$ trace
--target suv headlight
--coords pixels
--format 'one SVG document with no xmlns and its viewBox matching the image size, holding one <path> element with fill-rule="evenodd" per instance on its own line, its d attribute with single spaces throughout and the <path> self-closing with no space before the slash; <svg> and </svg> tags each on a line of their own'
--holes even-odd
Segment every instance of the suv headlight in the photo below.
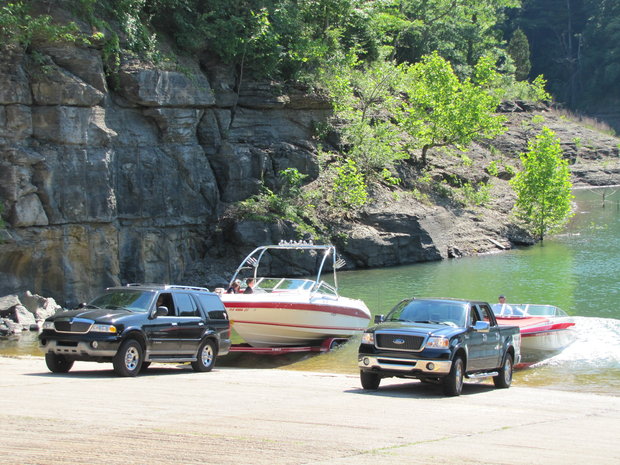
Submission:
<svg viewBox="0 0 620 465">
<path fill-rule="evenodd" d="M 429 348 L 449 348 L 449 339 L 446 339 L 448 338 L 441 336 L 437 336 L 439 337 L 429 337 L 428 342 L 427 340 L 426 347 Z"/>
<path fill-rule="evenodd" d="M 99 324 L 93 324 L 91 327 L 90 331 L 93 332 L 111 333 L 115 333 L 117 332 L 117 328 L 113 325 Z"/>
<path fill-rule="evenodd" d="M 366 332 L 362 334 L 361 344 L 374 344 L 374 333 Z"/>
<path fill-rule="evenodd" d="M 54 322 L 52 321 L 44 321 L 42 327 L 43 330 L 55 330 Z"/>
</svg>

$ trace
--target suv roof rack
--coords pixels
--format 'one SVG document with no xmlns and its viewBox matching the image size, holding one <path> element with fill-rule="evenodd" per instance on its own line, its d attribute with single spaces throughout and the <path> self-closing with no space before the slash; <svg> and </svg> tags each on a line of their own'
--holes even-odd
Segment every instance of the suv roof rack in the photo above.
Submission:
<svg viewBox="0 0 620 465">
<path fill-rule="evenodd" d="M 159 284 L 152 283 L 129 283 L 124 286 L 129 287 L 148 287 L 164 289 L 180 289 L 200 291 L 210 292 L 208 288 L 204 287 L 184 285 Z"/>
</svg>

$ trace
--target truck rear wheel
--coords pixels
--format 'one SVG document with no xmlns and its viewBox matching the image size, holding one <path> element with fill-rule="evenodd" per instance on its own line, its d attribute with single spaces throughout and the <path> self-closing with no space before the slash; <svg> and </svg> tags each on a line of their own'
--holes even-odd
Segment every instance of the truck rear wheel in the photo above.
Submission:
<svg viewBox="0 0 620 465">
<path fill-rule="evenodd" d="M 513 356 L 509 353 L 505 355 L 504 361 L 498 375 L 493 378 L 494 385 L 498 388 L 508 388 L 511 386 L 513 370 Z"/>
<path fill-rule="evenodd" d="M 368 390 L 377 390 L 380 384 L 381 378 L 378 374 L 370 372 L 360 371 L 360 378 L 363 389 Z"/>
<path fill-rule="evenodd" d="M 464 374 L 464 362 L 462 357 L 458 356 L 453 361 L 452 366 L 450 372 L 443 380 L 443 391 L 445 395 L 450 396 L 458 396 L 462 393 Z"/>
</svg>

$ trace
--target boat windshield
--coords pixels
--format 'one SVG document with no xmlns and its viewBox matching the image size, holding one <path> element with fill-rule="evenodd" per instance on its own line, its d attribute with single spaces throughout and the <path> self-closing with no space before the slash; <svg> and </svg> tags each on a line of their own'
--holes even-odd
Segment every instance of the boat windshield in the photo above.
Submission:
<svg viewBox="0 0 620 465">
<path fill-rule="evenodd" d="M 492 307 L 494 312 L 497 317 L 503 317 L 524 318 L 534 316 L 569 316 L 563 310 L 557 307 L 550 305 L 526 304 L 494 304 Z"/>
<path fill-rule="evenodd" d="M 452 326 L 464 327 L 467 313 L 467 304 L 460 302 L 441 301 L 435 300 L 405 300 L 395 306 L 386 317 L 386 321 L 406 321 L 422 323 L 441 324 Z"/>
<path fill-rule="evenodd" d="M 155 294 L 152 292 L 124 289 L 122 290 L 110 290 L 91 301 L 85 308 L 98 308 L 116 310 L 127 310 L 137 312 L 148 312 Z"/>
<path fill-rule="evenodd" d="M 271 278 L 259 278 L 254 288 L 256 290 L 260 289 L 264 291 L 271 292 L 297 291 L 298 292 L 302 291 L 309 292 L 314 284 L 314 281 L 306 279 Z"/>
</svg>

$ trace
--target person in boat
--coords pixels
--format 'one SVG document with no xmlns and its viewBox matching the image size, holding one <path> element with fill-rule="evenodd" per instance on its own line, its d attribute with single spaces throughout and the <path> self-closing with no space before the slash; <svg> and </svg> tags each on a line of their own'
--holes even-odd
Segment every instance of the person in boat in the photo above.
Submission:
<svg viewBox="0 0 620 465">
<path fill-rule="evenodd" d="M 492 306 L 494 312 L 496 316 L 522 316 L 523 312 L 518 308 L 514 306 L 507 304 L 505 295 L 500 295 L 498 298 L 498 303 Z"/>
<path fill-rule="evenodd" d="M 241 283 L 239 280 L 235 280 L 229 288 L 228 287 L 227 293 L 229 294 L 240 293 L 240 287 Z"/>
<path fill-rule="evenodd" d="M 255 283 L 255 282 L 254 278 L 247 278 L 246 283 L 247 286 L 244 292 L 245 294 L 249 294 L 254 292 L 253 288 Z"/>
</svg>

